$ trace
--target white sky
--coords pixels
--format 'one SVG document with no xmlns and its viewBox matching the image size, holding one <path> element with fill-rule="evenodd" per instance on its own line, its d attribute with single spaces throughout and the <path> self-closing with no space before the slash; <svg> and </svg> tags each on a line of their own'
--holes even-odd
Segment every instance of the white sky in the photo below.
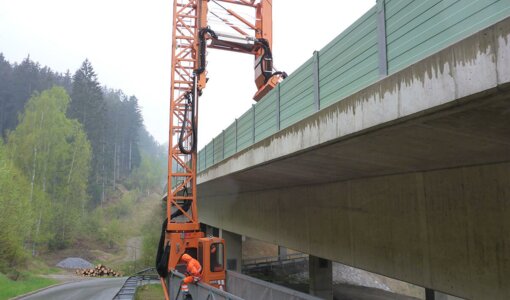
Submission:
<svg viewBox="0 0 510 300">
<path fill-rule="evenodd" d="M 65 72 L 68 68 L 73 74 L 86 57 L 90 60 L 101 83 L 111 88 L 121 89 L 128 95 L 136 95 L 139 99 L 147 129 L 160 142 L 168 141 L 168 120 L 170 80 L 171 46 L 172 0 L 0 0 L 0 50 L 11 63 L 19 62 L 30 54 L 31 59 L 60 72 Z M 290 74 L 312 56 L 314 50 L 319 50 L 373 6 L 377 0 L 315 0 L 311 1 L 273 0 L 273 50 L 274 66 Z M 199 150 L 256 102 L 251 99 L 255 91 L 252 56 L 214 50 L 208 50 L 208 84 L 200 100 L 199 123 Z"/>
</svg>

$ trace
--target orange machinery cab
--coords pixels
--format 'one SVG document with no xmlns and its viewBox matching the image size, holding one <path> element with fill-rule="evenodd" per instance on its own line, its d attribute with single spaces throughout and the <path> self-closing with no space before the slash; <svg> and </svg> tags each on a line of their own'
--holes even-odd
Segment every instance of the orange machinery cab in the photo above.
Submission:
<svg viewBox="0 0 510 300">
<path fill-rule="evenodd" d="M 226 279 L 225 264 L 225 242 L 223 239 L 216 237 L 207 237 L 198 239 L 198 250 L 197 257 L 202 267 L 202 281 L 205 283 L 225 291 L 226 287 L 225 277 Z"/>
</svg>

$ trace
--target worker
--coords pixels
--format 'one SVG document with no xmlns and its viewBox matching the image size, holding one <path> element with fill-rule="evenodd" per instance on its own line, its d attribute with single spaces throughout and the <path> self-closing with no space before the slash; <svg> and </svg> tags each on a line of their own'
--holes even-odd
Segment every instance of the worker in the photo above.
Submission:
<svg viewBox="0 0 510 300">
<path fill-rule="evenodd" d="M 186 276 L 183 280 L 182 284 L 181 289 L 184 293 L 188 293 L 188 284 L 193 283 L 195 283 L 201 280 L 201 276 L 202 268 L 199 262 L 188 254 L 183 254 L 181 258 L 181 262 L 186 263 Z"/>
</svg>

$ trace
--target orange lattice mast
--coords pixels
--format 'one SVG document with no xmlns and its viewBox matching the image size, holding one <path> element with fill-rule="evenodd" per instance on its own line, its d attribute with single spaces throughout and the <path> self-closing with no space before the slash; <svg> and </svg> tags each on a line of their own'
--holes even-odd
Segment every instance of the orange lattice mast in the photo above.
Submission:
<svg viewBox="0 0 510 300">
<path fill-rule="evenodd" d="M 254 97 L 257 101 L 278 84 L 286 75 L 282 72 L 273 72 L 271 48 L 272 42 L 272 0 L 174 0 L 173 16 L 171 82 L 167 202 L 166 212 L 167 220 L 164 242 L 169 247 L 168 262 L 168 270 L 175 269 L 181 255 L 190 249 L 198 249 L 198 240 L 204 236 L 200 229 L 198 218 L 196 199 L 197 141 L 198 115 L 198 99 L 206 84 L 206 47 L 251 54 L 255 56 L 255 81 L 258 91 Z M 215 22 L 232 32 L 218 32 L 208 26 L 208 16 L 213 16 Z M 253 16 L 253 20 L 242 16 L 247 8 Z"/>
</svg>

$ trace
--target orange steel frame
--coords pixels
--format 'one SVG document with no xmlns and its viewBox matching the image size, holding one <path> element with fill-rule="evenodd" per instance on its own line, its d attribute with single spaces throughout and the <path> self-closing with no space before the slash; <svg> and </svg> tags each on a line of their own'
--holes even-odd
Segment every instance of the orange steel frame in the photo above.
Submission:
<svg viewBox="0 0 510 300">
<path fill-rule="evenodd" d="M 199 29 L 206 24 L 200 24 L 200 19 L 204 20 L 199 13 L 199 0 L 174 0 L 173 17 L 171 83 L 169 140 L 167 205 L 166 212 L 168 220 L 165 238 L 171 247 L 168 268 L 170 270 L 175 268 L 187 247 L 197 247 L 198 239 L 203 237 L 203 233 L 199 232 L 200 226 L 198 219 L 196 200 L 196 174 L 197 152 L 183 153 L 179 147 L 179 137 L 183 131 L 184 146 L 189 149 L 193 140 L 192 121 L 190 109 L 186 110 L 186 106 L 188 102 L 188 95 L 192 93 L 195 86 L 193 74 L 198 65 L 197 49 L 198 49 L 197 37 Z M 172 220 L 171 215 L 174 210 L 180 210 L 183 217 L 179 220 Z M 192 202 L 187 212 L 184 207 L 186 202 Z M 197 107 L 198 101 L 194 101 Z"/>
<path fill-rule="evenodd" d="M 169 135 L 168 176 L 168 187 L 167 210 L 168 221 L 167 230 L 176 232 L 193 231 L 200 230 L 196 210 L 196 151 L 190 154 L 182 153 L 179 148 L 178 141 L 183 122 L 187 119 L 184 129 L 184 139 L 189 147 L 192 131 L 191 117 L 185 117 L 185 107 L 187 103 L 187 94 L 193 92 L 193 73 L 197 66 L 197 49 L 196 36 L 199 29 L 197 7 L 198 0 L 174 0 L 174 9 L 173 34 L 171 78 L 170 120 Z M 179 222 L 170 219 L 172 208 L 181 210 L 186 220 Z M 191 206 L 187 213 L 181 205 L 176 202 L 192 201 Z M 183 195 L 183 190 L 191 185 L 190 194 Z M 174 182 L 180 183 L 172 190 Z"/>
<path fill-rule="evenodd" d="M 168 219 L 165 238 L 171 246 L 168 269 L 174 269 L 186 248 L 190 247 L 197 248 L 198 239 L 203 237 L 198 219 L 196 196 L 197 189 L 196 185 L 197 153 L 196 148 L 190 153 L 182 153 L 179 147 L 179 137 L 182 131 L 185 146 L 190 150 L 193 139 L 192 121 L 190 109 L 186 110 L 189 95 L 195 95 L 195 129 L 198 125 L 198 96 L 206 83 L 206 71 L 195 76 L 194 71 L 201 67 L 199 55 L 199 30 L 207 27 L 208 0 L 174 0 L 173 11 L 172 55 L 171 76 L 170 113 L 168 167 L 168 191 L 166 212 Z M 264 38 L 272 46 L 272 14 L 271 10 L 272 0 L 215 0 L 215 1 L 252 7 L 256 9 L 256 23 L 252 24 L 233 11 L 229 9 L 227 13 L 255 31 L 255 39 Z M 263 54 L 259 46 L 240 51 L 237 44 L 223 44 L 219 46 L 212 43 L 210 47 L 225 50 L 255 54 L 255 60 Z M 177 220 L 171 220 L 172 211 L 180 210 L 184 215 Z M 268 84 L 258 82 L 256 77 L 256 81 L 259 91 L 270 84 L 276 85 L 275 78 Z M 187 202 L 191 202 L 189 209 L 185 210 L 183 205 Z M 246 36 L 243 30 L 239 28 L 238 32 Z M 206 39 L 212 39 L 207 34 Z M 225 20 L 227 25 L 232 24 Z M 280 79 L 275 75 L 276 80 Z"/>
</svg>

